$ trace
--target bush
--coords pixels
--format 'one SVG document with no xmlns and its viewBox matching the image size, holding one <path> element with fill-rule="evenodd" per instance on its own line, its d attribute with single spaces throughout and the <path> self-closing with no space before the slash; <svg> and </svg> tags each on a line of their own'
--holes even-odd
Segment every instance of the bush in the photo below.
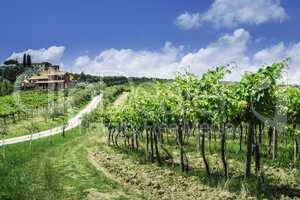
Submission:
<svg viewBox="0 0 300 200">
<path fill-rule="evenodd" d="M 11 82 L 6 79 L 2 78 L 0 78 L 0 96 L 8 95 L 9 94 L 13 92 L 13 86 Z"/>
</svg>

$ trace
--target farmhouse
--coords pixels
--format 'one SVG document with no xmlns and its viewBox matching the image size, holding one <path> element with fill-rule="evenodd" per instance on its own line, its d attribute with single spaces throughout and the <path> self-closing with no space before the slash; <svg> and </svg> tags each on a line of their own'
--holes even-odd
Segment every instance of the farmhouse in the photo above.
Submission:
<svg viewBox="0 0 300 200">
<path fill-rule="evenodd" d="M 69 80 L 69 76 L 68 73 L 61 71 L 60 70 L 58 65 L 54 65 L 52 66 L 48 66 L 44 68 L 41 68 L 41 71 L 40 71 L 36 74 L 26 79 L 22 82 L 22 86 L 25 87 L 35 88 L 42 89 L 63 89 L 68 87 Z"/>
</svg>

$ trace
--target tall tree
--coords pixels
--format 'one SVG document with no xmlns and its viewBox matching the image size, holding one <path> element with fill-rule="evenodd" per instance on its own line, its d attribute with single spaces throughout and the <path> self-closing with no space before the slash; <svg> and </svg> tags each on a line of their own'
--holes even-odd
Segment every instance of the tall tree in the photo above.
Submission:
<svg viewBox="0 0 300 200">
<path fill-rule="evenodd" d="M 31 56 L 29 55 L 27 55 L 27 66 L 30 67 L 32 63 L 31 60 Z"/>
<path fill-rule="evenodd" d="M 25 53 L 23 56 L 23 67 L 26 67 L 27 63 L 27 55 Z"/>
</svg>

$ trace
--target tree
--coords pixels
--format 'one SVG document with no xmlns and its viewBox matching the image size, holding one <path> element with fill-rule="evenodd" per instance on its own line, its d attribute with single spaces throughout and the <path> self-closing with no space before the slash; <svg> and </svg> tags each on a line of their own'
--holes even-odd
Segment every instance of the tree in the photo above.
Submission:
<svg viewBox="0 0 300 200">
<path fill-rule="evenodd" d="M 79 81 L 81 82 L 85 82 L 86 80 L 86 76 L 84 72 L 81 72 L 79 76 Z"/>
<path fill-rule="evenodd" d="M 3 63 L 6 65 L 18 65 L 18 63 L 19 65 L 18 60 L 10 59 L 11 60 L 7 60 Z"/>
<path fill-rule="evenodd" d="M 11 82 L 6 79 L 4 79 L 0 77 L 0 96 L 6 95 L 10 94 L 13 90 L 13 84 L 12 86 Z"/>
<path fill-rule="evenodd" d="M 32 146 L 33 134 L 39 131 L 39 126 L 38 128 L 37 124 L 32 121 L 30 121 L 30 122 L 27 126 L 26 128 L 30 134 L 30 147 Z"/>
<path fill-rule="evenodd" d="M 62 119 L 62 136 L 65 137 L 65 132 L 68 125 L 68 117 L 67 116 L 63 116 Z"/>
<path fill-rule="evenodd" d="M 27 55 L 25 53 L 23 56 L 23 67 L 25 68 L 27 65 Z"/>
<path fill-rule="evenodd" d="M 27 61 L 26 65 L 29 67 L 31 67 L 32 62 L 31 61 L 31 56 L 29 55 L 27 55 Z"/>
<path fill-rule="evenodd" d="M 14 66 L 15 65 L 11 65 L 4 67 L 0 67 L 0 75 L 4 78 L 12 82 L 15 82 L 18 76 L 24 73 L 26 69 L 27 68 L 22 65 L 18 65 Z"/>
</svg>

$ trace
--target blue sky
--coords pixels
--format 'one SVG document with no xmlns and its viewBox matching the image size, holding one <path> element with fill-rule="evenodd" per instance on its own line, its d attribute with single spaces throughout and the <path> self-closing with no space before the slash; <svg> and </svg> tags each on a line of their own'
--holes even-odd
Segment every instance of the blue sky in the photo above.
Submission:
<svg viewBox="0 0 300 200">
<path fill-rule="evenodd" d="M 168 76 L 181 67 L 190 66 L 195 73 L 203 73 L 211 65 L 215 65 L 236 62 L 243 67 L 238 73 L 248 69 L 255 69 L 260 64 L 267 62 L 273 62 L 284 57 L 297 55 L 300 44 L 300 16 L 299 12 L 300 2 L 295 0 L 200 0 L 173 0 L 165 1 L 153 0 L 149 1 L 137 0 L 91 0 L 87 1 L 75 0 L 53 0 L 49 1 L 31 0 L 1 0 L 0 5 L 1 9 L 0 16 L 1 31 L 0 44 L 0 60 L 17 57 L 30 48 L 35 61 L 45 60 L 60 63 L 68 70 L 81 71 L 97 74 L 102 70 L 111 71 L 117 70 L 128 75 L 147 76 Z M 298 73 L 297 69 L 298 63 L 292 63 L 294 71 Z M 225 58 L 221 55 L 225 51 Z"/>
</svg>

